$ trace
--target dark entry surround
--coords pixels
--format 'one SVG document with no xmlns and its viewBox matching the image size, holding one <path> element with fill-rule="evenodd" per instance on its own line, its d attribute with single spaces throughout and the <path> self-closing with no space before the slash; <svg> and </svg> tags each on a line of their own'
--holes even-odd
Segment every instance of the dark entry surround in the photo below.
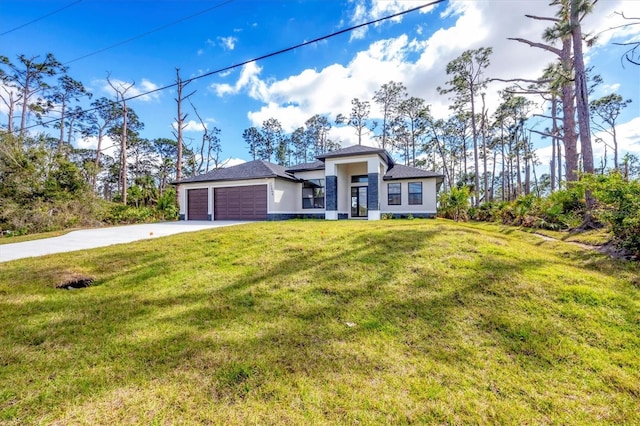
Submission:
<svg viewBox="0 0 640 426">
<path fill-rule="evenodd" d="M 254 185 L 250 186 L 214 188 L 214 220 L 267 220 L 267 185 Z"/>
</svg>

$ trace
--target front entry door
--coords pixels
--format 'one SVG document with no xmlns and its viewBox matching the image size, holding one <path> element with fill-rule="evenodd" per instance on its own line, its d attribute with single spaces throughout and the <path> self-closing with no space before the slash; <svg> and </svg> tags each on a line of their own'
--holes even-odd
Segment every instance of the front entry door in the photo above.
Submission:
<svg viewBox="0 0 640 426">
<path fill-rule="evenodd" d="M 367 209 L 367 186 L 362 186 L 358 187 L 351 187 L 351 217 L 367 217 L 368 214 Z"/>
</svg>

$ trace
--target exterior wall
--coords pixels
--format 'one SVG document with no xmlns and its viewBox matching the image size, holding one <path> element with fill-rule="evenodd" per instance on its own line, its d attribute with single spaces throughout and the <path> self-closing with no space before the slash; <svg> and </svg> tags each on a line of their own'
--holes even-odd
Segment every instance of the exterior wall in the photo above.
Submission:
<svg viewBox="0 0 640 426">
<path fill-rule="evenodd" d="M 293 214 L 301 210 L 301 197 L 302 187 L 301 183 L 279 179 L 273 179 L 273 183 L 269 188 L 270 193 L 268 198 L 271 198 L 272 202 L 268 211 L 269 214 Z"/>
<path fill-rule="evenodd" d="M 415 217 L 434 217 L 437 212 L 437 204 L 436 178 L 428 178 L 424 179 L 418 179 L 396 180 L 383 181 L 381 189 L 381 214 L 390 213 L 397 216 L 401 216 L 410 214 Z M 408 205 L 408 182 L 422 182 L 423 196 L 422 205 Z M 388 205 L 388 183 L 401 183 L 401 205 Z"/>
<path fill-rule="evenodd" d="M 325 170 L 328 176 L 331 174 L 337 176 L 337 214 L 334 218 L 333 213 L 328 219 L 351 218 L 351 187 L 364 186 L 364 184 L 351 184 L 351 176 L 358 175 L 366 175 L 376 180 L 371 185 L 371 190 L 375 190 L 376 182 L 378 189 L 378 195 L 377 200 L 369 200 L 370 196 L 368 198 L 369 207 L 368 212 L 368 219 L 372 220 L 376 220 L 380 218 L 380 212 L 379 208 L 371 208 L 381 206 L 380 201 L 382 194 L 379 190 L 382 185 L 382 177 L 386 171 L 386 165 L 380 156 L 376 154 L 362 156 L 364 155 L 326 159 L 325 164 Z M 372 206 L 374 202 L 377 206 Z"/>
</svg>

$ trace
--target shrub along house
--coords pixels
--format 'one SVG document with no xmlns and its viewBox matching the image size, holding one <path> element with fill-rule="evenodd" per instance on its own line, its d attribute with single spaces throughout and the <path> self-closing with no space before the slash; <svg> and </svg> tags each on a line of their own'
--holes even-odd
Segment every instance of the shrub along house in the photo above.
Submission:
<svg viewBox="0 0 640 426">
<path fill-rule="evenodd" d="M 281 220 L 294 218 L 351 219 L 379 220 L 383 214 L 392 214 L 396 217 L 435 217 L 437 192 L 443 180 L 443 175 L 417 168 L 396 164 L 385 150 L 361 145 L 355 145 L 318 156 L 315 162 L 285 167 L 262 160 L 257 160 L 191 177 L 178 181 L 181 206 L 180 216 L 182 220 Z"/>
</svg>

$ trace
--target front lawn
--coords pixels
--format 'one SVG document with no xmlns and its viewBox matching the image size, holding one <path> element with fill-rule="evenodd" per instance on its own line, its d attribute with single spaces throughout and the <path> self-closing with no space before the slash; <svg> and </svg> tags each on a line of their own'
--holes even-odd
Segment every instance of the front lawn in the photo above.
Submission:
<svg viewBox="0 0 640 426">
<path fill-rule="evenodd" d="M 459 224 L 440 220 L 337 221 L 298 221 L 246 224 L 92 250 L 0 264 L 0 424 L 387 424 L 391 423 L 450 424 L 639 424 L 640 420 L 640 267 L 562 242 L 549 241 L 525 232 L 484 224 Z M 83 275 L 95 279 L 92 287 L 74 290 L 55 289 L 66 277 Z"/>
</svg>

